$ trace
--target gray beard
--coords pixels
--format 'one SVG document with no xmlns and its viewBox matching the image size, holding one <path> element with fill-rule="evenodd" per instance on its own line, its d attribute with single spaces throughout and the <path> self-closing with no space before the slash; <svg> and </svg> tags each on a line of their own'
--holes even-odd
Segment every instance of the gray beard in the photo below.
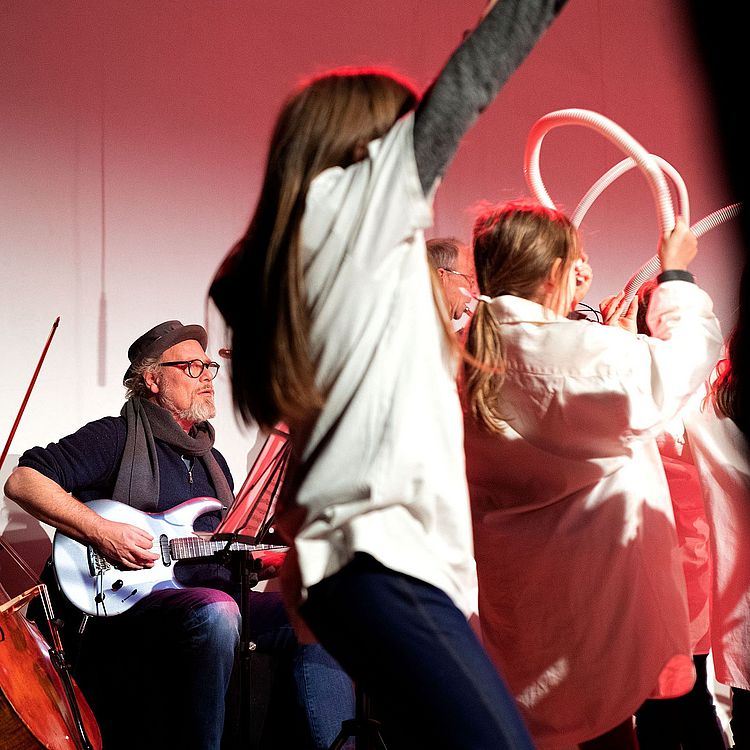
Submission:
<svg viewBox="0 0 750 750">
<path fill-rule="evenodd" d="M 213 399 L 207 400 L 199 399 L 198 393 L 194 395 L 188 408 L 181 410 L 177 410 L 168 393 L 161 393 L 160 405 L 170 411 L 176 419 L 190 422 L 194 424 L 208 420 L 214 417 L 216 412 Z"/>
</svg>

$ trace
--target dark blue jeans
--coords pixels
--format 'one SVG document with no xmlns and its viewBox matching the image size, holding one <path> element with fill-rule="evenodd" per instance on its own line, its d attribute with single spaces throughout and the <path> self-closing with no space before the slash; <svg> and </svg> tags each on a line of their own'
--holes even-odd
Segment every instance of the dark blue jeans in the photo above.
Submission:
<svg viewBox="0 0 750 750">
<path fill-rule="evenodd" d="M 354 717 L 354 690 L 351 680 L 328 652 L 319 644 L 304 645 L 299 643 L 286 613 L 280 594 L 250 592 L 249 613 L 249 637 L 257 646 L 257 653 L 273 655 L 283 670 L 288 673 L 284 682 L 293 682 L 291 701 L 296 701 L 296 707 L 303 718 L 307 736 L 270 738 L 268 742 L 273 748 L 283 747 L 283 742 L 294 742 L 295 750 L 327 750 L 340 731 L 343 721 Z M 284 713 L 280 720 L 287 725 L 294 720 L 294 706 L 286 703 L 276 709 Z M 281 695 L 286 698 L 282 686 Z"/>
<path fill-rule="evenodd" d="M 443 591 L 421 581 L 385 568 L 368 555 L 357 554 L 354 560 L 337 573 L 310 588 L 301 614 L 324 646 L 374 702 L 390 749 L 403 747 L 457 750 L 528 750 L 534 747 L 508 690 L 462 614 Z"/>
<path fill-rule="evenodd" d="M 225 692 L 232 672 L 240 630 L 239 607 L 230 595 L 212 588 L 186 588 L 154 592 L 124 614 L 109 618 L 96 618 L 90 621 L 82 640 L 75 676 L 99 723 L 106 749 L 182 747 L 197 750 L 219 750 L 223 730 Z"/>
<path fill-rule="evenodd" d="M 155 592 L 118 617 L 91 620 L 81 644 L 76 677 L 99 722 L 105 741 L 105 750 L 178 747 L 182 750 L 219 750 L 225 718 L 225 699 L 240 638 L 241 616 L 235 596 L 215 588 L 193 587 Z M 354 715 L 353 685 L 333 659 L 319 646 L 302 646 L 297 642 L 278 594 L 250 592 L 248 610 L 250 636 L 260 652 L 279 656 L 295 678 L 298 706 L 288 705 L 290 722 L 300 708 L 308 724 L 304 746 L 321 750 L 327 748 L 338 733 L 342 721 Z"/>
</svg>

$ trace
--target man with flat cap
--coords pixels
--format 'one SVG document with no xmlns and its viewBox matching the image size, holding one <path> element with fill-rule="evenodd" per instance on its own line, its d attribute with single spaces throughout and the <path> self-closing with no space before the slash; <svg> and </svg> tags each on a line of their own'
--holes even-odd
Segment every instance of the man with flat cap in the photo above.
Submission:
<svg viewBox="0 0 750 750">
<path fill-rule="evenodd" d="M 147 512 L 161 512 L 196 497 L 215 497 L 228 507 L 233 499 L 231 474 L 224 458 L 214 447 L 214 431 L 208 420 L 215 416 L 213 381 L 220 366 L 206 355 L 207 335 L 203 327 L 173 320 L 161 323 L 138 338 L 128 349 L 129 366 L 124 377 L 127 400 L 118 417 L 105 417 L 90 423 L 56 443 L 26 451 L 5 485 L 5 494 L 38 519 L 95 548 L 122 570 L 150 568 L 158 558 L 151 533 L 135 525 L 105 518 L 83 504 L 92 499 L 109 498 Z M 224 565 L 203 560 L 177 562 L 174 577 L 187 588 L 156 590 L 118 616 L 91 618 L 80 640 L 74 673 L 99 722 L 105 749 L 141 747 L 219 749 L 224 725 L 224 704 L 241 628 L 237 585 Z M 290 651 L 298 688 L 298 700 L 309 721 L 311 747 L 327 747 L 343 719 L 351 718 L 351 686 L 339 667 L 319 646 L 301 647 L 295 641 L 278 594 L 250 592 L 250 629 L 259 649 Z M 213 531 L 220 517 L 218 511 L 197 517 L 195 531 Z M 80 622 L 80 614 L 68 605 L 62 612 L 69 638 Z M 51 584 L 51 561 L 46 572 Z"/>
</svg>

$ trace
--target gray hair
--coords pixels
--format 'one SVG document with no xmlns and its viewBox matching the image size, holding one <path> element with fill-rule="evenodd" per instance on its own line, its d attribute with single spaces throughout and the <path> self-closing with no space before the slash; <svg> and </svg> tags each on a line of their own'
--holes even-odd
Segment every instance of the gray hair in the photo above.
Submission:
<svg viewBox="0 0 750 750">
<path fill-rule="evenodd" d="M 463 243 L 455 237 L 446 237 L 429 239 L 426 243 L 428 261 L 431 267 L 436 271 L 440 268 L 444 268 L 455 271 L 459 250 Z"/>
<path fill-rule="evenodd" d="M 130 400 L 134 397 L 147 398 L 151 393 L 145 381 L 144 377 L 145 373 L 150 372 L 154 373 L 158 371 L 159 367 L 159 360 L 161 355 L 145 358 L 140 364 L 132 368 L 132 375 L 123 382 L 126 388 L 126 400 Z"/>
</svg>

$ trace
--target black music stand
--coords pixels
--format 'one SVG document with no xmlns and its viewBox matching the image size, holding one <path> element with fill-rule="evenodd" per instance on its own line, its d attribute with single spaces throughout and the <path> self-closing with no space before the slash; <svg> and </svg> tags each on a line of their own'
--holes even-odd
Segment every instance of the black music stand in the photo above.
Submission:
<svg viewBox="0 0 750 750">
<path fill-rule="evenodd" d="M 232 537 L 234 541 L 240 541 L 250 543 L 261 543 L 272 529 L 272 523 L 275 516 L 275 504 L 285 475 L 291 448 L 286 429 L 278 425 L 267 437 L 244 482 L 236 494 L 234 502 L 217 528 L 212 538 L 218 540 L 224 540 Z"/>
<path fill-rule="evenodd" d="M 213 538 L 227 540 L 229 552 L 232 542 L 261 543 L 272 530 L 276 501 L 287 468 L 291 447 L 288 441 L 288 430 L 278 425 L 267 438 L 233 504 Z M 388 750 L 380 731 L 381 722 L 371 716 L 371 699 L 355 683 L 355 718 L 342 722 L 342 729 L 328 750 L 341 750 L 349 738 L 355 738 L 356 750 Z M 241 587 L 242 630 L 240 644 L 240 686 L 241 706 L 246 708 L 248 690 L 251 683 L 251 664 L 255 645 L 249 635 L 249 622 L 244 609 L 249 591 L 258 583 L 258 569 L 249 553 L 232 551 Z M 250 748 L 252 732 L 246 710 L 241 717 L 243 748 Z"/>
<path fill-rule="evenodd" d="M 343 721 L 341 730 L 328 750 L 342 750 L 347 740 L 354 737 L 356 750 L 388 750 L 380 731 L 381 722 L 371 716 L 371 700 L 368 695 L 355 684 L 355 718 Z"/>
<path fill-rule="evenodd" d="M 246 611 L 250 590 L 257 585 L 262 575 L 263 561 L 253 557 L 253 552 L 241 549 L 241 545 L 260 545 L 271 532 L 277 498 L 286 472 L 291 448 L 286 429 L 279 425 L 268 435 L 245 480 L 236 495 L 234 501 L 212 536 L 212 540 L 225 541 L 227 545 L 221 553 L 239 582 L 241 622 L 239 661 L 240 729 L 239 735 L 241 746 L 246 750 L 253 746 L 251 719 L 248 709 L 250 692 L 252 659 L 256 646 L 250 635 L 249 618 Z M 232 549 L 237 542 L 239 549 Z"/>
</svg>

